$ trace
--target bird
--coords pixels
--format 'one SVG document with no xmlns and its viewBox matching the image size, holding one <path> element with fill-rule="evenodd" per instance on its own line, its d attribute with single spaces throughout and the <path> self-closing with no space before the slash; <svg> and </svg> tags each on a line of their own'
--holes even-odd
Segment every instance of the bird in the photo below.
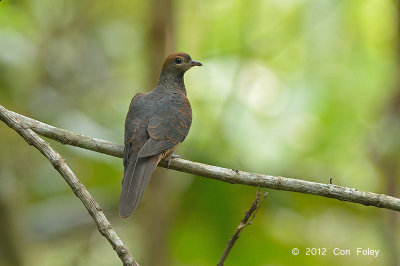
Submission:
<svg viewBox="0 0 400 266">
<path fill-rule="evenodd" d="M 184 82 L 184 75 L 186 71 L 195 66 L 202 66 L 202 63 L 192 60 L 189 54 L 182 52 L 177 52 L 166 57 L 156 87 L 151 91 L 147 93 L 138 93 L 132 98 L 125 121 L 124 150 L 123 160 L 124 170 L 119 206 L 119 215 L 125 218 L 130 216 L 137 207 L 143 196 L 144 192 L 155 169 L 160 160 L 164 158 L 168 159 L 168 168 L 172 158 L 179 157 L 173 153 L 179 143 L 183 142 L 188 134 L 192 121 L 192 111 L 190 103 L 187 97 L 186 88 Z"/>
</svg>

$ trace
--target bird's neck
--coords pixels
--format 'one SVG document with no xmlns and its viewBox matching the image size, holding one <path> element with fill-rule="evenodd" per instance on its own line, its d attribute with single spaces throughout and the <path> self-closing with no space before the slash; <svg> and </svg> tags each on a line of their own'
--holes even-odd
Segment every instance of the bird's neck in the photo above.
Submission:
<svg viewBox="0 0 400 266">
<path fill-rule="evenodd" d="M 162 70 L 160 75 L 158 83 L 155 89 L 155 90 L 162 91 L 168 91 L 175 92 L 173 91 L 183 92 L 186 96 L 186 91 L 184 81 L 184 72 L 180 73 L 171 72 Z"/>
</svg>

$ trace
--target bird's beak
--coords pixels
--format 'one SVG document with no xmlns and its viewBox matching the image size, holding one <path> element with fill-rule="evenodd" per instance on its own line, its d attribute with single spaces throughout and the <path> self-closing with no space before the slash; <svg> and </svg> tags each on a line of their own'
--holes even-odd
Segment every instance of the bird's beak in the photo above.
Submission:
<svg viewBox="0 0 400 266">
<path fill-rule="evenodd" d="M 201 63 L 197 61 L 191 60 L 190 63 L 191 66 L 203 66 L 202 63 Z"/>
</svg>

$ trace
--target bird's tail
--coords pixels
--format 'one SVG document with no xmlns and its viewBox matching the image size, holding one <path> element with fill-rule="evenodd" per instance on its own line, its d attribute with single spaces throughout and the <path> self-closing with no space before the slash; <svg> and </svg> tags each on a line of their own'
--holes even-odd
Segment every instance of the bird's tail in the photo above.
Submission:
<svg viewBox="0 0 400 266">
<path fill-rule="evenodd" d="M 138 205 L 149 182 L 150 178 L 156 167 L 162 154 L 158 154 L 153 156 L 138 158 L 136 164 L 132 162 L 125 168 L 119 207 L 119 213 L 121 217 L 127 217 L 135 210 Z"/>
</svg>

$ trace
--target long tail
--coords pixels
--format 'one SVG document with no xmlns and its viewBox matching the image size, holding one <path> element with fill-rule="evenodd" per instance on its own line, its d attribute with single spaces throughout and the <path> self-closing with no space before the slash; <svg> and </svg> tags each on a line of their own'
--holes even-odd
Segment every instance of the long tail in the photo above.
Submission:
<svg viewBox="0 0 400 266">
<path fill-rule="evenodd" d="M 119 211 L 120 216 L 127 217 L 135 210 L 138 205 L 149 182 L 150 178 L 156 167 L 162 154 L 158 154 L 153 156 L 147 157 L 138 158 L 136 164 L 132 162 L 125 168 L 121 194 L 120 196 Z"/>
</svg>

